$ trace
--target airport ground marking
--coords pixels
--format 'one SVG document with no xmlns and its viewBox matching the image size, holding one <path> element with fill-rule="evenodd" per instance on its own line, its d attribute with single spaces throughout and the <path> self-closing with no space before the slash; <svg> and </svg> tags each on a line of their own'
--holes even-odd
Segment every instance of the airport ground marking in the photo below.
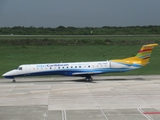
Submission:
<svg viewBox="0 0 160 120">
<path fill-rule="evenodd" d="M 103 110 L 100 106 L 98 106 L 101 112 L 105 118 L 107 120 L 108 120 L 108 119 Z"/>
<path fill-rule="evenodd" d="M 48 116 L 46 112 L 43 114 L 44 120 L 48 120 L 47 119 Z"/>
<path fill-rule="evenodd" d="M 88 89 L 93 99 L 98 105 L 99 109 L 104 117 L 105 117 L 106 120 L 108 120 L 108 119 L 103 110 L 101 107 L 92 94 L 87 84 L 86 85 L 86 86 Z"/>
<path fill-rule="evenodd" d="M 137 108 L 138 111 L 145 117 L 149 120 L 153 120 L 151 117 L 146 114 L 144 114 L 144 110 L 143 112 L 142 108 Z"/>
<path fill-rule="evenodd" d="M 154 115 L 152 114 L 158 115 L 159 114 L 160 116 L 160 112 L 143 112 L 143 114 L 151 114 Z"/>
<path fill-rule="evenodd" d="M 66 110 L 62 110 L 62 120 L 67 120 L 66 114 Z"/>
</svg>

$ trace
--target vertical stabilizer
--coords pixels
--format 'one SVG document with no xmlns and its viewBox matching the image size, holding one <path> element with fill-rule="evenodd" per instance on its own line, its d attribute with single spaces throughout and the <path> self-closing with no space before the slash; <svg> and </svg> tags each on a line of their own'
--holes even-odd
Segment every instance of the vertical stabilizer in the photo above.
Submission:
<svg viewBox="0 0 160 120">
<path fill-rule="evenodd" d="M 138 53 L 135 57 L 139 59 L 140 59 L 140 60 L 144 66 L 145 65 L 149 62 L 149 61 L 152 51 L 155 46 L 158 46 L 158 44 L 150 44 L 146 45 L 143 45 L 139 52 Z"/>
<path fill-rule="evenodd" d="M 138 53 L 135 57 L 131 57 L 122 59 L 115 60 L 111 60 L 112 62 L 116 62 L 121 63 L 127 65 L 131 65 L 144 66 L 148 63 L 153 49 L 155 46 L 158 46 L 158 44 L 149 44 L 147 45 L 143 45 L 141 49 L 140 49 Z"/>
</svg>

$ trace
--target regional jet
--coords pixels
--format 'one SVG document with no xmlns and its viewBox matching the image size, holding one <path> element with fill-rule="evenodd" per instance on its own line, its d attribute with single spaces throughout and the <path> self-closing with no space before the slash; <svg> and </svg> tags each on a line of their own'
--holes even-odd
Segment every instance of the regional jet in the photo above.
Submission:
<svg viewBox="0 0 160 120">
<path fill-rule="evenodd" d="M 13 84 L 15 81 L 16 83 L 15 77 L 26 76 L 31 76 L 50 75 L 55 75 L 74 76 L 78 76 L 85 77 L 85 80 L 89 82 L 92 82 L 92 78 L 91 76 L 99 74 L 110 73 L 120 72 L 124 72 L 137 69 L 142 67 L 148 64 L 151 55 L 152 49 L 156 46 L 158 46 L 158 44 L 146 44 L 148 45 L 143 45 L 139 52 L 138 52 L 136 56 L 122 59 L 117 59 L 104 61 L 84 62 L 80 62 L 60 63 L 56 63 L 36 64 L 29 64 L 21 65 L 16 69 L 9 71 L 2 75 L 3 77 L 12 79 Z"/>
</svg>

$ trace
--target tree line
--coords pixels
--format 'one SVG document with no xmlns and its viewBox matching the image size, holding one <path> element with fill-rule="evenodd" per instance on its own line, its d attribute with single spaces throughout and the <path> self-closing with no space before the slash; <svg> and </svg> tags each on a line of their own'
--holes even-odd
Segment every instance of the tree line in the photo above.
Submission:
<svg viewBox="0 0 160 120">
<path fill-rule="evenodd" d="M 148 35 L 148 34 L 152 35 L 156 35 L 160 34 L 160 26 L 154 26 L 150 25 L 148 26 L 136 26 L 118 27 L 112 27 L 108 26 L 98 27 L 85 27 L 81 28 L 77 27 L 68 27 L 60 26 L 56 28 L 52 28 L 50 27 L 46 28 L 42 27 L 36 27 L 32 26 L 28 27 L 19 26 L 11 27 L 1 27 L 0 30 L 0 35 Z"/>
</svg>

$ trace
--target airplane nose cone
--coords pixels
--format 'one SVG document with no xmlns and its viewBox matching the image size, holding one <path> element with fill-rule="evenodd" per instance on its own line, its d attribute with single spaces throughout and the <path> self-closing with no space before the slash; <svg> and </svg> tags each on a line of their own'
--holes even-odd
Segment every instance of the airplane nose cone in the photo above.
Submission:
<svg viewBox="0 0 160 120">
<path fill-rule="evenodd" d="M 8 78 L 13 78 L 14 76 L 13 72 L 14 73 L 13 69 L 12 71 L 7 72 L 2 75 L 3 77 Z"/>
<path fill-rule="evenodd" d="M 4 77 L 6 76 L 6 73 L 5 73 L 1 76 Z"/>
</svg>

